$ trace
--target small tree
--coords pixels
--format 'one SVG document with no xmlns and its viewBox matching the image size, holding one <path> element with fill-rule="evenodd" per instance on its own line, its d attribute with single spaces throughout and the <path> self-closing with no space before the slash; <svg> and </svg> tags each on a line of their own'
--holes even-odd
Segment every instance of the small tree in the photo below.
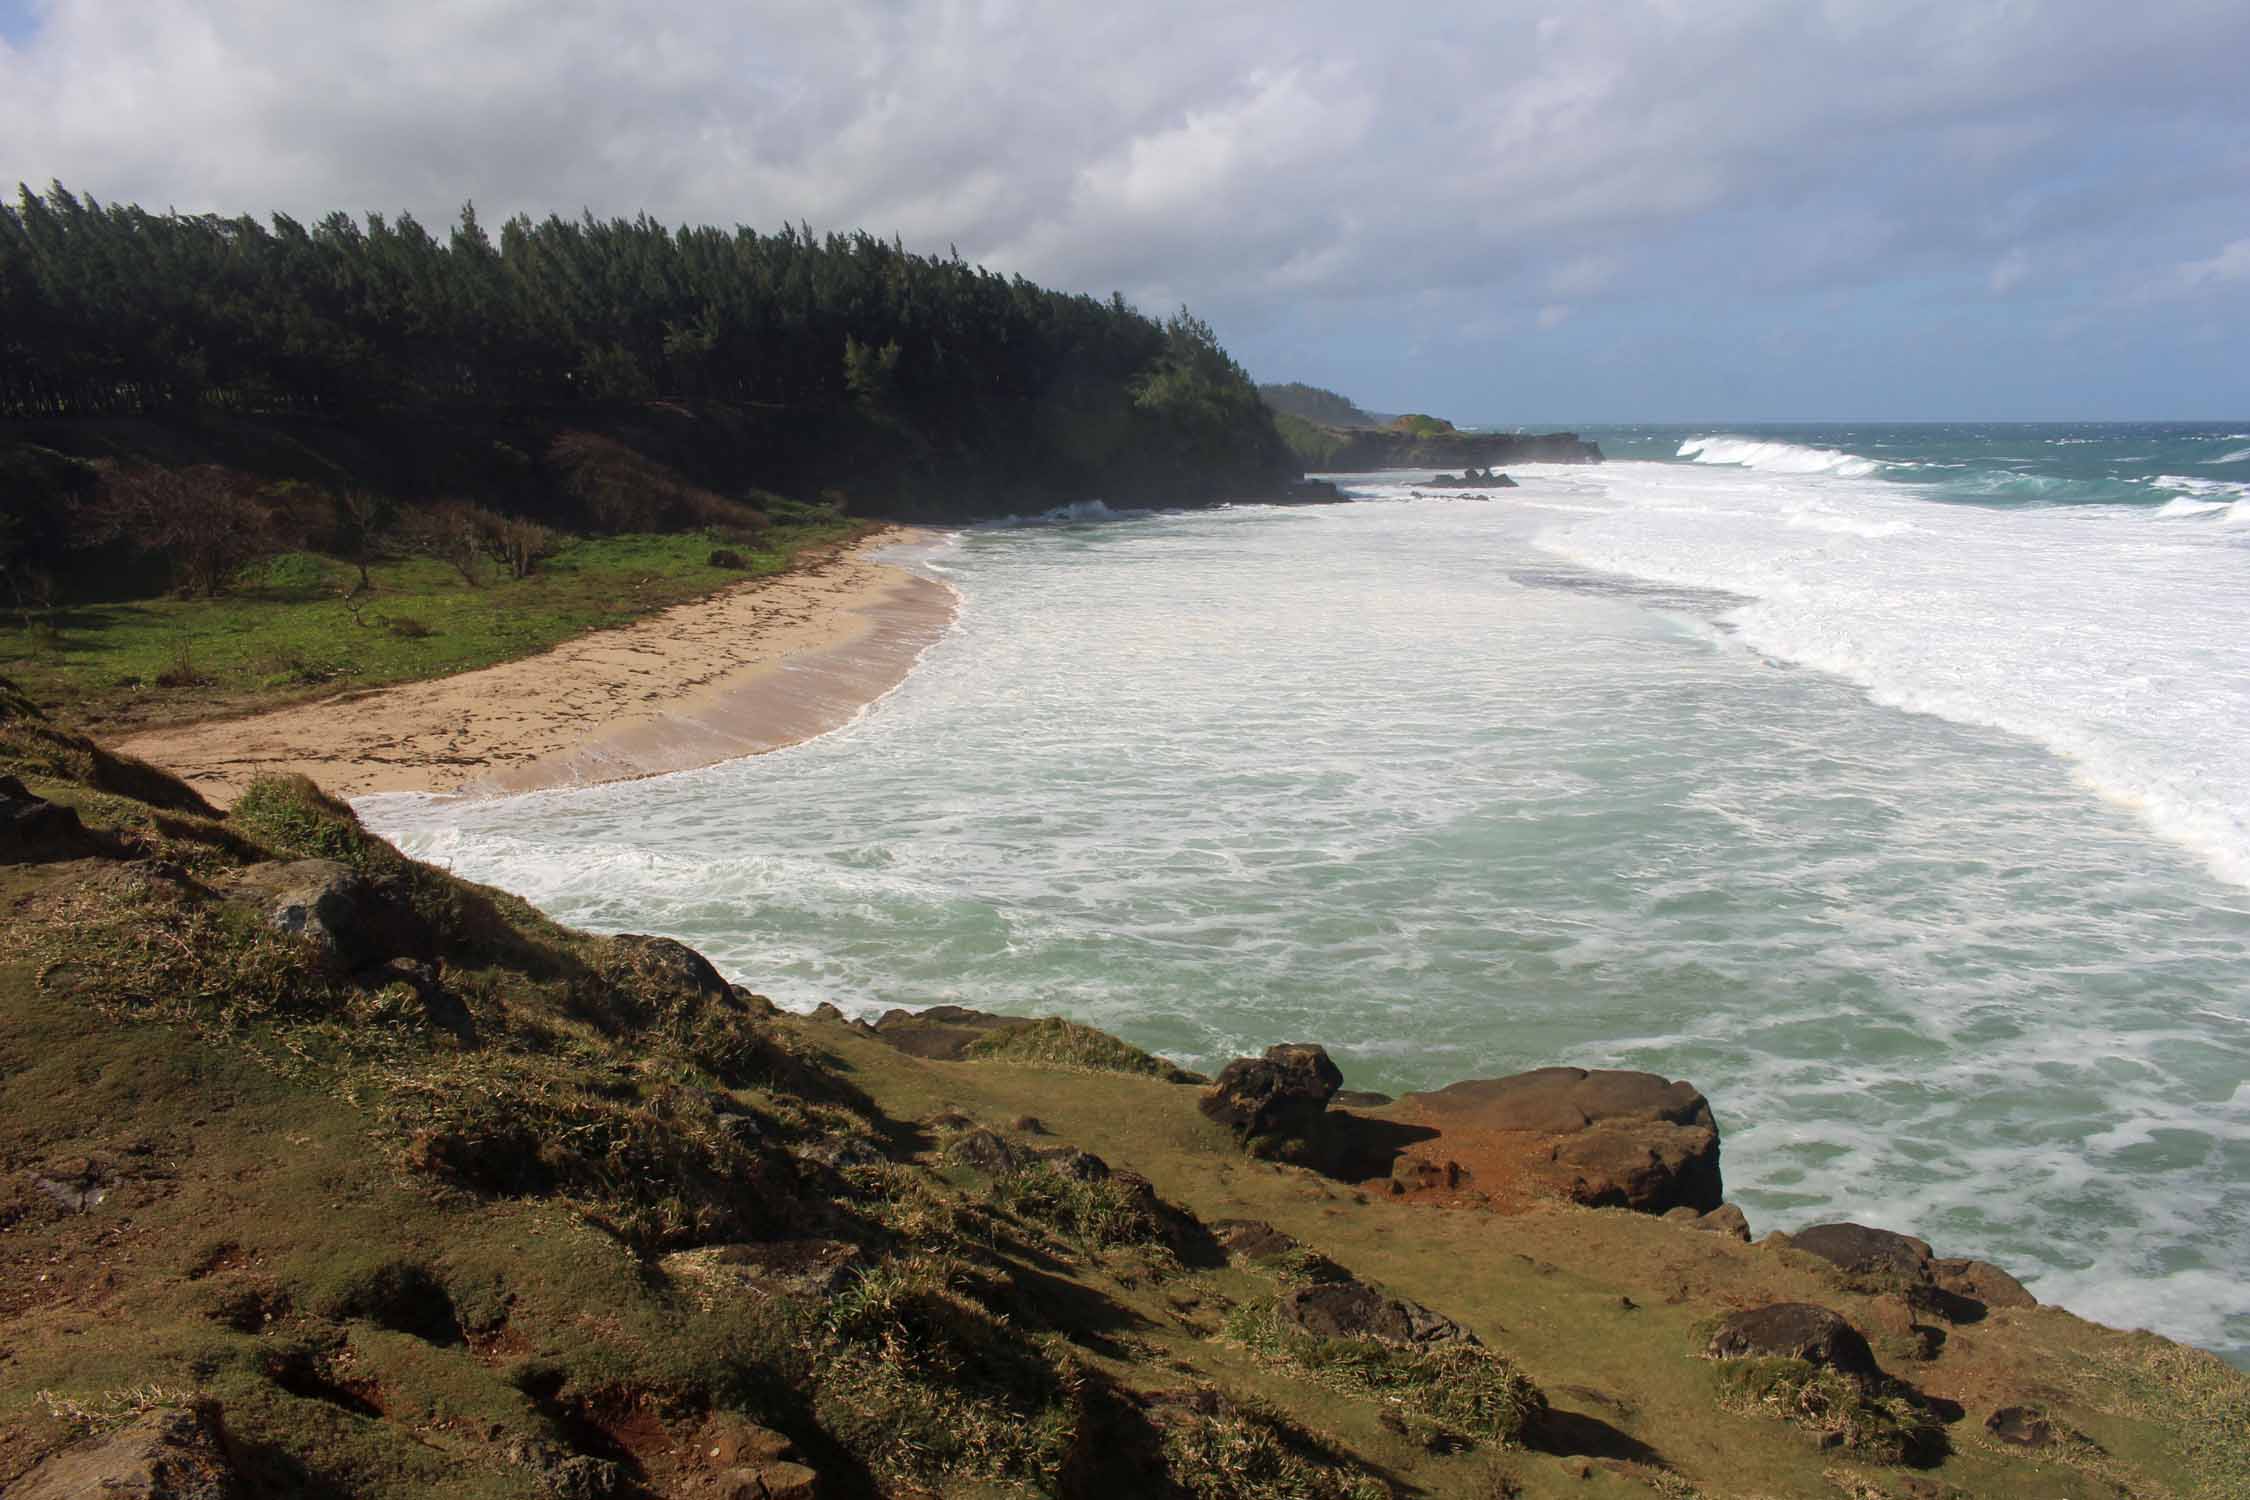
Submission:
<svg viewBox="0 0 2250 1500">
<path fill-rule="evenodd" d="M 396 518 L 396 507 L 388 497 L 363 489 L 350 489 L 335 497 L 336 541 L 340 554 L 357 566 L 358 578 L 355 594 L 372 588 L 368 567 L 380 556 L 383 538 Z"/>
<path fill-rule="evenodd" d="M 128 540 L 169 557 L 178 585 L 186 592 L 215 598 L 244 566 L 269 548 L 269 511 L 255 499 L 253 482 L 246 476 L 213 464 L 173 469 L 151 464 L 112 469 L 105 477 L 104 505 L 119 532 Z"/>
</svg>

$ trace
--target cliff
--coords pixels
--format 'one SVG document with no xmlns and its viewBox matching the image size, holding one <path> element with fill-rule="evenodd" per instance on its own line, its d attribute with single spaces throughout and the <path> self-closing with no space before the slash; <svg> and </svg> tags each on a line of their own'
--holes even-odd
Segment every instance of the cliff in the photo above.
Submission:
<svg viewBox="0 0 2250 1500">
<path fill-rule="evenodd" d="M 115 1491 L 220 1497 L 1489 1496 L 2222 1497 L 2250 1487 L 2250 1382 L 2209 1355 L 2039 1306 L 2001 1270 L 1867 1226 L 1830 1225 L 1752 1241 L 1719 1170 L 1725 1093 L 1651 1075 L 1550 1069 L 1392 1100 L 1352 1092 L 1321 1048 L 1283 1045 L 1204 1080 L 1085 1026 L 938 1008 L 865 1020 L 785 1014 L 669 939 L 571 932 L 510 897 L 405 859 L 302 778 L 262 781 L 221 817 L 169 774 L 107 751 L 0 687 L 0 1480 L 12 1500 Z"/>
</svg>

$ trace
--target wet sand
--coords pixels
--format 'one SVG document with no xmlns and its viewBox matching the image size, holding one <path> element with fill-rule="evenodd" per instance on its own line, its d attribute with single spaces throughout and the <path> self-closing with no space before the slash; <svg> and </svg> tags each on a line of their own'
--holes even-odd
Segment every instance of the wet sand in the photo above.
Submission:
<svg viewBox="0 0 2250 1500">
<path fill-rule="evenodd" d="M 918 538 L 894 529 L 775 577 L 750 581 L 619 628 L 580 637 L 535 656 L 441 679 L 353 693 L 250 717 L 157 731 L 128 740 L 120 748 L 173 769 L 223 805 L 260 775 L 299 771 L 346 798 L 384 792 L 484 794 L 613 781 L 698 767 L 797 743 L 839 727 L 899 683 L 954 617 L 955 595 L 944 583 L 868 557 L 869 550 Z"/>
</svg>

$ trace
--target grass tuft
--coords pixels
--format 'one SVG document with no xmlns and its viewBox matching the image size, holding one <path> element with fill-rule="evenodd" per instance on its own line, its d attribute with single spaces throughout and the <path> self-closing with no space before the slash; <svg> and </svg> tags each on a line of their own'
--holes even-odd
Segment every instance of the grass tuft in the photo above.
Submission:
<svg viewBox="0 0 2250 1500">
<path fill-rule="evenodd" d="M 1226 1335 L 1268 1360 L 1291 1367 L 1337 1391 L 1380 1399 L 1447 1433 L 1504 1444 L 1521 1443 L 1527 1427 L 1548 1408 L 1544 1394 L 1503 1355 L 1486 1347 L 1455 1344 L 1419 1348 L 1363 1339 L 1326 1339 L 1307 1334 L 1280 1321 L 1272 1298 L 1239 1303 L 1226 1317 Z"/>
<path fill-rule="evenodd" d="M 1052 1067 L 1143 1075 L 1178 1083 L 1197 1082 L 1196 1076 L 1163 1059 L 1091 1027 L 1059 1017 L 1049 1017 L 1003 1028 L 969 1043 L 963 1055 L 976 1060 L 1017 1062 Z"/>
<path fill-rule="evenodd" d="M 1823 1447 L 1837 1448 L 1876 1463 L 1900 1465 L 1943 1452 L 1944 1433 L 1929 1413 L 1893 1384 L 1869 1389 L 1842 1372 L 1794 1359 L 1747 1359 L 1726 1362 L 1721 1366 L 1719 1405 L 1738 1414 L 1779 1418 L 1813 1434 Z"/>
</svg>

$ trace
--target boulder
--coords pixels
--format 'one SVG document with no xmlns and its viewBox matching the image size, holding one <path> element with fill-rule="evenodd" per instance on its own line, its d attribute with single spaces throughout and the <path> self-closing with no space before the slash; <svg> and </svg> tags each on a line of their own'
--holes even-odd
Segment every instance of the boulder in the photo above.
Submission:
<svg viewBox="0 0 2250 1500">
<path fill-rule="evenodd" d="M 1699 1213 L 1694 1207 L 1683 1206 L 1674 1208 L 1661 1215 L 1664 1219 L 1697 1229 L 1725 1234 L 1746 1243 L 1750 1242 L 1751 1236 L 1746 1215 L 1738 1206 L 1730 1203 L 1708 1212 Z"/>
<path fill-rule="evenodd" d="M 787 1435 L 730 1413 L 714 1413 L 698 1431 L 696 1448 L 709 1463 L 720 1468 L 753 1467 L 768 1462 L 793 1458 L 795 1450 L 793 1442 Z"/>
<path fill-rule="evenodd" d="M 621 934 L 611 938 L 611 953 L 639 978 L 670 994 L 706 999 L 735 999 L 735 990 L 703 955 L 675 939 L 637 934 Z"/>
<path fill-rule="evenodd" d="M 383 894 L 349 866 L 330 859 L 258 863 L 220 876 L 216 884 L 225 900 L 258 908 L 273 929 L 311 940 L 336 969 L 353 973 L 398 957 L 427 962 L 436 956 L 435 938 L 427 923 L 413 911 Z"/>
<path fill-rule="evenodd" d="M 93 841 L 75 810 L 35 796 L 14 776 L 0 776 L 0 864 L 16 864 L 82 857 L 94 851 Z"/>
<path fill-rule="evenodd" d="M 1269 1048 L 1261 1058 L 1232 1060 L 1200 1098 L 1199 1107 L 1205 1116 L 1230 1129 L 1253 1155 L 1305 1162 L 1317 1155 L 1323 1113 L 1342 1083 L 1342 1075 L 1322 1047 L 1310 1044 L 1280 1044 Z"/>
<path fill-rule="evenodd" d="M 1340 1280 L 1301 1287 L 1285 1294 L 1276 1305 L 1276 1315 L 1285 1323 L 1321 1338 L 1370 1339 L 1386 1343 L 1424 1347 L 1446 1344 L 1478 1344 L 1476 1336 L 1457 1322 L 1415 1302 L 1389 1296 L 1357 1280 Z"/>
<path fill-rule="evenodd" d="M 1713 1359 L 1773 1358 L 1798 1359 L 1866 1381 L 1881 1375 L 1870 1347 L 1862 1335 L 1835 1312 L 1807 1303 L 1782 1303 L 1738 1311 L 1724 1319 L 1706 1345 L 1704 1356 Z"/>
<path fill-rule="evenodd" d="M 1691 1085 L 1640 1072 L 1553 1067 L 1506 1077 L 1464 1081 L 1432 1092 L 1407 1095 L 1379 1118 L 1390 1123 L 1428 1128 L 1435 1136 L 1403 1147 L 1406 1155 L 1435 1169 L 1393 1167 L 1391 1175 L 1407 1192 L 1456 1189 L 1466 1176 L 1494 1193 L 1526 1192 L 1596 1207 L 1619 1207 L 1659 1214 L 1681 1207 L 1703 1214 L 1721 1208 L 1723 1197 L 1718 1133 L 1705 1097 Z"/>
<path fill-rule="evenodd" d="M 1997 1409 L 1989 1415 L 1984 1425 L 1987 1433 L 1996 1441 L 2014 1446 L 2035 1449 L 2046 1448 L 2061 1440 L 2087 1441 L 2082 1434 L 2053 1420 L 2043 1408 L 2029 1405 L 2009 1405 Z"/>
<path fill-rule="evenodd" d="M 815 1470 L 795 1462 L 776 1461 L 754 1466 L 729 1469 L 719 1475 L 714 1493 L 719 1500 L 818 1500 L 818 1476 Z"/>
<path fill-rule="evenodd" d="M 230 1500 L 242 1492 L 225 1452 L 225 1437 L 216 1402 L 196 1405 L 160 1408 L 145 1412 L 123 1426 L 55 1453 L 8 1489 L 9 1500 L 84 1500 L 88 1497 L 143 1497 L 147 1500 Z"/>
<path fill-rule="evenodd" d="M 2039 1305 L 2036 1297 L 2008 1272 L 1986 1261 L 1961 1258 L 1934 1258 L 1928 1263 L 1932 1278 L 1940 1289 L 1991 1308 L 2031 1308 Z"/>
<path fill-rule="evenodd" d="M 1931 1247 L 1924 1241 L 1889 1231 L 1849 1222 L 1818 1224 L 1791 1234 L 1791 1247 L 1827 1260 L 1852 1277 L 1893 1285 L 1928 1284 L 1930 1280 Z"/>
<path fill-rule="evenodd" d="M 1227 1219 L 1213 1222 L 1210 1227 L 1216 1243 L 1231 1258 L 1242 1258 L 1256 1261 L 1273 1259 L 1298 1249 L 1300 1241 L 1264 1221 L 1243 1219 Z"/>
<path fill-rule="evenodd" d="M 949 1144 L 943 1154 L 948 1162 L 967 1166 L 975 1170 L 995 1175 L 1017 1170 L 1024 1164 L 1024 1156 L 1006 1140 L 988 1129 L 979 1128 L 965 1133 Z"/>
</svg>

